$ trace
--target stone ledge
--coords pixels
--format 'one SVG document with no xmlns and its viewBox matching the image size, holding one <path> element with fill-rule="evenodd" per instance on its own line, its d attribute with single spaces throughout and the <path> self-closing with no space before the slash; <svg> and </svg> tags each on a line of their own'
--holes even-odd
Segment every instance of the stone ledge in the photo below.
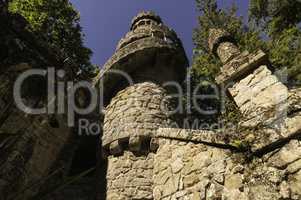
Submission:
<svg viewBox="0 0 301 200">
<path fill-rule="evenodd" d="M 227 141 L 227 136 L 223 134 L 218 134 L 217 132 L 206 130 L 194 130 L 186 129 L 166 128 L 159 128 L 155 137 L 159 138 L 170 139 L 189 142 L 205 144 L 211 146 L 228 149 L 237 150 L 238 150 L 238 148 L 230 144 L 231 143 Z"/>
<path fill-rule="evenodd" d="M 167 26 L 163 25 L 152 25 L 151 28 L 147 25 L 138 28 L 127 33 L 125 37 L 121 39 L 117 46 L 116 51 L 117 51 L 125 47 L 131 43 L 136 41 L 140 39 L 148 38 L 152 38 L 155 37 L 159 39 L 164 39 L 165 36 L 166 40 L 168 38 L 172 41 L 173 41 L 175 45 L 181 45 L 181 43 L 176 34 L 176 33 L 169 29 Z"/>
<path fill-rule="evenodd" d="M 166 73 L 167 70 L 174 72 L 168 74 L 169 79 L 163 81 L 181 81 L 185 79 L 186 69 L 188 65 L 188 61 L 184 52 L 182 46 L 171 44 L 162 39 L 154 37 L 149 37 L 147 38 L 141 39 L 131 43 L 119 50 L 109 59 L 102 69 L 94 79 L 92 83 L 102 94 L 104 97 L 104 105 L 108 104 L 110 98 L 114 96 L 120 89 L 132 83 L 132 81 L 137 82 L 137 81 L 133 75 L 139 73 L 143 74 L 147 70 L 151 69 L 154 74 L 154 70 Z M 163 80 L 157 80 L 153 82 L 158 83 Z M 156 76 L 155 79 L 160 79 L 160 76 Z M 148 77 L 147 79 L 153 81 L 153 80 Z M 160 67 L 164 65 L 164 68 Z"/>
<path fill-rule="evenodd" d="M 221 71 L 221 74 L 217 76 L 215 80 L 216 80 L 217 84 L 227 84 L 233 81 L 244 78 L 251 71 L 262 65 L 267 64 L 268 64 L 268 58 L 266 54 L 261 50 L 257 51 L 257 52 L 250 54 L 248 52 L 244 52 L 224 65 Z"/>
<path fill-rule="evenodd" d="M 279 148 L 288 143 L 292 140 L 301 138 L 301 113 L 299 113 L 292 117 L 287 117 L 279 126 L 281 127 L 263 129 L 264 133 L 265 132 L 266 136 L 262 136 L 256 139 L 260 140 L 258 141 L 256 140 L 251 147 L 252 155 L 257 156 L 261 156 L 267 153 Z"/>
</svg>

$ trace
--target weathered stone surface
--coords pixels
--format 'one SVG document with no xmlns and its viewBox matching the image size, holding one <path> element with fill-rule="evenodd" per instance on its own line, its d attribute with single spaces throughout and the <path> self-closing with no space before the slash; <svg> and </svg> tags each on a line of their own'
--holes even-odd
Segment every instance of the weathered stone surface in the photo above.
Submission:
<svg viewBox="0 0 301 200">
<path fill-rule="evenodd" d="M 233 174 L 228 177 L 227 178 L 225 181 L 225 186 L 226 188 L 231 190 L 238 189 L 242 187 L 243 187 L 243 178 L 241 174 Z"/>
<path fill-rule="evenodd" d="M 268 70 L 266 66 L 261 66 L 251 74 L 234 85 L 233 87 L 229 88 L 229 91 L 240 110 L 243 114 L 244 118 L 241 123 L 242 126 L 247 127 L 261 127 L 259 130 L 255 131 L 251 134 L 253 138 L 251 142 L 250 141 L 252 151 L 260 154 L 276 148 L 281 144 L 285 143 L 289 140 L 300 136 L 301 126 L 301 119 L 298 107 L 299 93 L 297 89 L 289 91 L 285 85 L 280 82 L 276 76 L 272 74 L 270 70 Z M 242 137 L 247 140 L 248 136 L 241 133 Z"/>
<path fill-rule="evenodd" d="M 236 147 L 230 144 L 232 143 L 231 139 L 226 134 L 217 132 L 218 131 L 202 130 L 178 129 L 174 128 L 159 128 L 155 136 L 155 137 L 160 138 L 172 139 L 175 140 L 182 141 L 205 144 L 211 146 L 217 146 L 222 148 L 235 149 Z"/>
<path fill-rule="evenodd" d="M 212 197 L 216 196 L 213 191 L 219 191 L 220 184 L 215 180 L 219 181 L 223 184 L 224 179 L 220 177 L 222 176 L 226 170 L 226 165 L 227 155 L 226 151 L 211 147 L 207 147 L 202 144 L 196 144 L 159 138 L 161 140 L 161 144 L 154 157 L 154 174 L 153 178 L 156 195 L 154 195 L 154 199 L 174 199 L 178 198 L 189 199 L 200 199 L 201 195 L 208 194 L 209 188 L 213 186 L 211 183 L 216 183 L 215 188 L 211 188 Z"/>
<path fill-rule="evenodd" d="M 179 141 L 175 138 L 166 139 L 159 137 L 160 142 L 160 146 L 154 157 L 154 168 L 153 172 L 154 190 L 154 199 L 176 199 L 178 195 L 188 199 L 198 198 L 199 199 L 243 199 L 247 200 L 251 199 L 268 200 L 296 199 L 300 199 L 300 157 L 299 153 L 300 141 L 293 140 L 283 147 L 279 147 L 279 151 L 264 155 L 262 159 L 254 158 L 251 163 L 240 162 L 236 157 L 236 155 L 227 150 L 202 144 L 194 144 L 190 142 Z M 171 131 L 176 131 L 176 129 L 165 129 L 164 132 Z M 173 135 L 171 132 L 165 135 Z M 189 131 L 185 131 L 189 136 Z"/>
<path fill-rule="evenodd" d="M 108 157 L 108 169 L 106 178 L 107 180 L 107 199 L 113 200 L 130 199 L 153 199 L 153 185 L 152 174 L 154 161 L 153 160 L 154 153 L 146 155 L 137 156 L 130 152 L 125 151 L 123 155 L 117 157 L 111 156 Z"/>
<path fill-rule="evenodd" d="M 263 160 L 265 163 L 263 164 L 269 167 L 263 167 L 263 171 L 268 171 L 269 176 L 266 176 L 275 184 L 274 187 L 279 187 L 281 197 L 289 199 L 301 199 L 300 180 L 300 173 L 301 169 L 300 162 L 301 159 L 300 150 L 301 145 L 300 140 L 292 140 L 282 147 L 271 154 L 265 155 Z M 259 168 L 255 170 L 259 172 Z"/>
<path fill-rule="evenodd" d="M 297 88 L 289 90 L 288 101 L 289 107 L 288 112 L 289 114 L 293 113 L 298 112 L 301 110 L 301 88 Z"/>
<path fill-rule="evenodd" d="M 17 117 L 16 120 L 20 120 L 21 124 L 27 124 L 27 126 L 21 127 L 17 126 L 18 121 L 15 121 L 15 129 L 21 128 L 23 130 L 14 144 L 10 149 L 10 153 L 7 158 L 1 165 L 0 176 L 0 180 L 3 184 L 0 187 L 0 192 L 4 198 L 14 197 L 10 195 L 15 195 L 17 191 L 23 191 L 22 196 L 25 198 L 30 198 L 39 191 L 41 185 L 44 185 L 44 180 L 50 173 L 54 173 L 53 177 L 56 175 L 61 176 L 67 173 L 68 168 L 60 168 L 64 166 L 57 165 L 56 168 L 53 168 L 64 154 L 68 155 L 68 150 L 65 148 L 72 144 L 72 133 L 65 123 L 61 123 L 59 128 L 54 128 L 49 125 L 47 117 L 31 118 L 25 117 L 20 111 L 13 114 Z M 69 165 L 71 161 L 70 156 L 69 158 L 61 161 L 68 165 Z M 33 184 L 40 181 L 40 185 L 39 187 L 29 187 Z M 59 120 L 62 122 L 65 120 L 61 119 Z M 72 152 L 72 148 L 70 148 L 70 153 Z"/>
<path fill-rule="evenodd" d="M 298 173 L 292 174 L 289 178 L 289 187 L 291 190 L 293 200 L 294 199 L 300 199 L 301 197 L 301 171 L 296 172 Z"/>
<path fill-rule="evenodd" d="M 209 30 L 208 44 L 209 48 L 212 52 L 212 53 L 217 54 L 217 52 L 216 52 L 218 47 L 222 42 L 226 41 L 231 42 L 229 41 L 233 40 L 231 34 L 225 30 L 223 29 L 219 29 L 213 28 Z"/>
<path fill-rule="evenodd" d="M 301 159 L 301 146 L 299 141 L 295 140 L 291 140 L 288 144 L 281 148 L 274 156 L 269 159 L 269 165 L 280 169 L 288 168 L 288 170 L 292 173 L 293 173 L 299 170 L 298 164 L 299 159 Z"/>
<path fill-rule="evenodd" d="M 117 155 L 122 153 L 123 149 L 123 147 L 122 147 L 120 142 L 118 141 L 120 140 L 116 140 L 112 142 L 111 141 L 109 148 L 111 154 L 113 155 Z"/>
<path fill-rule="evenodd" d="M 159 146 L 159 142 L 156 137 L 157 130 L 161 127 L 169 127 L 170 121 L 170 101 L 167 95 L 167 91 L 171 92 L 170 88 L 163 89 L 161 85 L 169 81 L 181 81 L 185 78 L 185 73 L 188 62 L 181 43 L 174 31 L 165 26 L 157 15 L 149 12 L 143 12 L 133 19 L 131 30 L 119 43 L 115 53 L 105 65 L 102 70 L 95 79 L 95 85 L 101 89 L 105 98 L 104 103 L 106 107 L 104 123 L 104 133 L 102 137 L 102 147 L 109 152 L 110 147 L 118 146 L 116 153 L 108 157 L 107 188 L 107 199 L 148 199 L 159 198 L 162 194 L 160 188 L 155 188 L 153 182 L 153 168 L 154 162 L 153 157 L 155 152 Z M 175 184 L 170 180 L 165 180 L 163 175 L 161 182 L 168 182 L 170 190 L 174 190 Z M 173 170 L 177 172 L 181 170 L 175 162 Z"/>
<path fill-rule="evenodd" d="M 34 34 L 28 26 L 28 22 L 20 15 L 7 12 L 3 13 L 1 9 L 0 13 L 1 35 L 1 54 L 0 69 L 1 73 L 0 78 L 0 133 L 0 161 L 1 165 L 0 174 L 0 199 L 32 199 L 33 196 L 45 189 L 49 190 L 48 186 L 56 184 L 64 178 L 68 172 L 71 163 L 73 150 L 77 147 L 74 141 L 74 134 L 71 129 L 67 126 L 65 116 L 30 115 L 17 108 L 13 98 L 13 90 L 16 79 L 22 73 L 30 69 L 36 69 L 45 70 L 50 66 L 65 70 L 65 77 L 59 80 L 64 82 L 73 76 L 78 66 L 73 63 L 71 68 L 67 62 L 61 62 L 67 58 L 52 45 L 50 46 L 36 31 Z M 47 94 L 45 80 L 36 77 L 31 80 L 31 77 L 26 80 L 22 86 L 22 99 L 27 106 L 32 107 L 43 107 L 47 105 L 45 101 Z M 68 63 L 72 62 L 70 58 Z"/>
<path fill-rule="evenodd" d="M 227 63 L 240 54 L 240 50 L 237 47 L 237 46 L 230 42 L 224 42 L 220 44 L 217 49 L 217 54 L 218 54 L 221 61 L 225 64 Z"/>
<path fill-rule="evenodd" d="M 133 18 L 131 24 L 132 24 L 131 29 L 131 30 L 135 29 L 141 20 L 146 19 L 151 20 L 157 23 L 158 24 L 162 24 L 162 20 L 160 16 L 159 16 L 155 13 L 152 11 L 143 11 L 139 13 L 138 14 L 138 15 Z"/>
<path fill-rule="evenodd" d="M 13 87 L 17 77 L 22 73 L 33 67 L 26 63 L 19 64 L 2 68 L 2 73 L 0 76 L 1 83 L 0 90 L 0 144 L 1 154 L 0 158 L 1 162 L 0 179 L 0 195 L 2 199 L 12 198 L 17 198 L 17 194 L 22 196 L 24 199 L 28 199 L 37 194 L 41 188 L 47 187 L 47 182 L 45 182 L 45 177 L 52 173 L 53 175 L 47 181 L 58 181 L 68 172 L 70 164 L 72 160 L 71 156 L 75 146 L 72 130 L 67 125 L 65 116 L 61 115 L 52 116 L 40 115 L 32 115 L 25 113 L 17 108 L 13 96 Z M 45 99 L 43 88 L 34 81 L 30 79 L 23 86 L 22 91 L 23 97 L 22 101 L 30 108 L 42 106 L 43 107 L 48 104 L 40 99 Z M 37 182 L 40 184 L 33 187 Z"/>
<path fill-rule="evenodd" d="M 245 51 L 242 53 L 234 57 L 225 64 L 223 66 L 221 69 L 221 73 L 215 78 L 217 84 L 222 84 L 226 86 L 230 86 L 234 81 L 238 81 L 245 77 L 259 66 L 263 65 L 268 63 L 267 55 L 262 51 L 260 50 L 256 52 L 251 54 L 249 52 Z"/>
<path fill-rule="evenodd" d="M 209 40 L 208 38 L 209 46 L 210 50 L 215 54 L 218 55 L 223 64 L 227 63 L 240 54 L 240 51 L 237 46 L 233 43 L 233 39 L 229 33 L 222 29 L 210 29 L 209 34 Z"/>
<path fill-rule="evenodd" d="M 287 106 L 288 91 L 287 87 L 278 80 L 276 76 L 272 75 L 271 71 L 265 66 L 261 66 L 248 76 L 235 84 L 233 87 L 229 88 L 229 92 L 230 92 L 240 110 L 243 114 L 245 118 L 244 126 L 256 126 L 260 124 L 264 125 L 268 125 L 276 121 L 276 120 L 283 119 L 283 115 L 286 115 L 288 104 Z"/>
<path fill-rule="evenodd" d="M 106 148 L 109 144 L 118 140 L 120 144 L 127 142 L 132 150 L 136 151 L 140 148 L 141 144 L 144 140 L 148 140 L 155 135 L 156 131 L 159 127 L 168 127 L 168 99 L 165 90 L 156 84 L 146 82 L 144 83 L 136 84 L 121 91 L 112 99 L 110 104 L 106 108 L 104 123 L 104 133 L 102 139 L 102 146 Z"/>
</svg>

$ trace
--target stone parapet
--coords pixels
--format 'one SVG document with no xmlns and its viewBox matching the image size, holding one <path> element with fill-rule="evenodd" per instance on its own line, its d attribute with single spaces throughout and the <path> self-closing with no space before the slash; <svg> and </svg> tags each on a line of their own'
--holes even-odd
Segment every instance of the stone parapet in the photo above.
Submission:
<svg viewBox="0 0 301 200">
<path fill-rule="evenodd" d="M 140 27 L 127 33 L 125 37 L 121 39 L 117 46 L 116 51 L 117 51 L 122 48 L 135 41 L 148 37 L 155 37 L 163 39 L 161 40 L 169 41 L 169 43 L 172 43 L 176 45 L 181 45 L 181 41 L 178 38 L 175 32 L 167 27 L 167 26 L 160 24 L 161 25 L 153 24 L 151 26 L 147 24 L 143 24 L 145 25 L 138 26 Z"/>
<path fill-rule="evenodd" d="M 107 62 L 94 80 L 94 85 L 100 88 L 104 97 L 104 102 L 106 106 L 112 97 L 119 91 L 125 88 L 128 84 L 146 81 L 150 81 L 158 84 L 162 84 L 169 81 L 176 81 L 176 82 L 184 80 L 186 72 L 186 66 L 188 66 L 188 62 L 183 49 L 179 49 L 172 44 L 165 41 L 159 38 L 153 37 L 141 39 L 130 44 L 116 52 Z"/>
</svg>

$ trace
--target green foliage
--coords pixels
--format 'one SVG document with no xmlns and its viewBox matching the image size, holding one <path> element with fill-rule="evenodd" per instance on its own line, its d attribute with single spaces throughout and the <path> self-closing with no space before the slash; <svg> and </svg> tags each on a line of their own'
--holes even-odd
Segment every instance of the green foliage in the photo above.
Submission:
<svg viewBox="0 0 301 200">
<path fill-rule="evenodd" d="M 83 42 L 83 37 L 79 23 L 80 18 L 79 14 L 68 0 L 12 0 L 9 5 L 10 12 L 17 13 L 21 14 L 29 23 L 31 29 L 35 32 L 39 34 L 43 34 L 49 44 L 54 46 L 62 51 L 66 58 L 71 59 L 75 63 L 79 65 L 81 69 L 87 69 L 91 68 L 90 60 L 91 52 L 88 48 L 84 47 Z"/>
<path fill-rule="evenodd" d="M 301 82 L 301 31 L 296 27 L 292 27 L 294 28 L 289 28 L 282 31 L 279 36 L 268 42 L 270 49 L 270 54 L 269 52 L 271 62 L 272 62 L 274 67 L 282 71 L 286 74 L 287 72 L 288 84 L 291 85 L 297 85 L 300 80 Z"/>
<path fill-rule="evenodd" d="M 296 26 L 301 20 L 301 1 L 293 0 L 283 0 L 279 1 L 273 0 L 250 0 L 250 17 L 251 21 L 255 21 L 259 25 L 268 32 L 269 36 L 273 37 L 276 36 L 284 30 Z"/>
<path fill-rule="evenodd" d="M 250 0 L 250 23 L 255 23 L 257 25 L 257 29 L 267 36 L 268 36 L 268 40 L 265 41 L 269 50 L 268 52 L 272 63 L 275 68 L 287 74 L 288 81 L 288 85 L 299 85 L 301 81 L 301 30 L 299 25 L 301 21 L 301 2 L 294 0 L 283 0 L 279 1 L 271 0 Z"/>
</svg>

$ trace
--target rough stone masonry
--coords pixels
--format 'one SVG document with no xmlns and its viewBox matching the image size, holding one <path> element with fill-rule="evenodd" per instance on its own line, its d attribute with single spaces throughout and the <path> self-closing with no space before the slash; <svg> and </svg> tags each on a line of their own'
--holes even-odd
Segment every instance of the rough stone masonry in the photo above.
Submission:
<svg viewBox="0 0 301 200">
<path fill-rule="evenodd" d="M 171 89 L 163 87 L 163 84 L 170 81 L 182 82 L 184 79 L 188 62 L 181 43 L 174 31 L 165 26 L 160 17 L 151 12 L 142 12 L 133 19 L 130 32 L 120 41 L 115 53 L 106 64 L 95 81 L 96 85 L 103 88 L 105 108 L 105 112 L 102 142 L 103 151 L 108 157 L 108 168 L 106 177 L 107 183 L 107 199 L 153 199 L 153 191 L 154 183 L 153 179 L 154 161 L 154 156 L 158 145 L 155 137 L 159 127 L 169 127 L 171 122 L 169 111 L 171 107 L 170 99 L 168 95 Z"/>
<path fill-rule="evenodd" d="M 228 32 L 220 29 L 211 29 L 209 39 L 209 46 L 213 53 L 219 57 L 223 64 L 220 75 L 216 77 L 216 82 L 227 86 L 229 93 L 243 115 L 240 125 L 244 129 L 238 130 L 235 137 L 228 137 L 226 133 L 220 134 L 216 131 L 175 129 L 171 128 L 172 118 L 169 112 L 171 102 L 168 96 L 171 90 L 163 87 L 164 82 L 173 81 L 179 82 L 183 80 L 188 63 L 180 41 L 174 32 L 164 25 L 160 17 L 150 12 L 143 12 L 133 19 L 130 32 L 119 42 L 116 52 L 106 64 L 95 80 L 95 85 L 103 88 L 106 106 L 102 142 L 102 147 L 108 160 L 107 181 L 107 192 L 106 199 L 112 200 L 131 199 L 145 199 L 166 200 L 181 199 L 185 200 L 234 199 L 276 200 L 293 199 L 301 199 L 301 151 L 300 132 L 301 128 L 300 101 L 300 89 L 290 90 L 274 75 L 270 68 L 267 56 L 263 51 L 259 50 L 255 53 L 241 52 Z M 129 83 L 124 76 L 113 74 L 111 70 L 120 70 L 127 73 L 132 78 L 133 82 Z M 247 148 L 236 146 L 234 140 L 249 144 Z"/>
<path fill-rule="evenodd" d="M 129 33 L 120 41 L 114 54 L 107 62 L 93 82 L 103 92 L 105 109 L 103 133 L 100 143 L 103 156 L 108 163 L 105 177 L 101 176 L 103 169 L 99 169 L 96 176 L 97 186 L 106 182 L 106 200 L 175 200 L 238 200 L 301 200 L 301 88 L 288 89 L 278 78 L 272 70 L 267 55 L 261 50 L 254 52 L 241 52 L 230 34 L 220 29 L 212 29 L 208 38 L 211 51 L 222 60 L 221 74 L 216 77 L 217 84 L 227 86 L 229 94 L 243 115 L 236 134 L 232 135 L 218 131 L 177 129 L 172 127 L 174 117 L 171 112 L 173 104 L 170 97 L 174 90 L 164 84 L 172 81 L 181 83 L 185 78 L 188 61 L 181 43 L 175 32 L 163 24 L 161 18 L 152 12 L 141 12 L 133 20 Z M 5 139 L 2 147 L 0 177 L 0 199 L 31 199 L 37 194 L 48 190 L 48 186 L 52 181 L 56 182 L 66 176 L 73 154 L 73 130 L 67 127 L 64 116 L 55 116 L 57 124 L 47 116 L 28 116 L 16 109 L 12 102 L 12 86 L 17 76 L 25 70 L 33 68 L 38 59 L 56 67 L 62 58 L 52 59 L 59 61 L 52 63 L 48 59 L 44 51 L 43 56 L 33 55 L 32 64 L 18 63 L 2 69 L 0 93 L 1 120 L 0 133 Z M 33 52 L 51 49 L 39 44 L 29 32 L 12 23 L 4 32 L 9 36 L 6 40 L 18 44 L 18 49 Z M 64 192 L 78 199 L 88 199 L 90 194 L 78 196 L 78 191 L 87 186 L 85 181 L 85 185 L 56 194 L 48 199 L 65 199 Z M 45 105 L 41 94 L 31 96 L 26 91 L 28 103 Z M 0 21 L 12 17 L 5 12 Z M 27 40 L 19 36 L 31 36 Z M 67 80 L 73 79 L 70 72 Z M 94 116 L 93 121 L 102 121 Z M 62 169 L 52 170 L 59 165 Z M 105 199 L 100 195 L 99 200 Z"/>
</svg>

